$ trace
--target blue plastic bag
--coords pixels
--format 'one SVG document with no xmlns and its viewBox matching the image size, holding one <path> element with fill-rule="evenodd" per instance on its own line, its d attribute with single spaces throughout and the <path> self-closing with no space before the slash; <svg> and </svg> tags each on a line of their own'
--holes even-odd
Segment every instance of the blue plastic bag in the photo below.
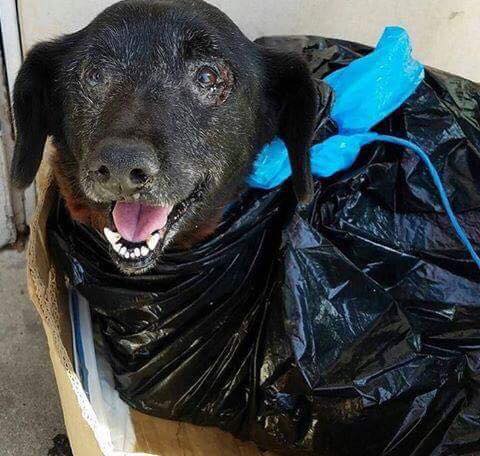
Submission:
<svg viewBox="0 0 480 456">
<path fill-rule="evenodd" d="M 384 32 L 376 48 L 372 53 L 329 75 L 324 81 L 333 89 L 335 98 L 330 116 L 337 124 L 340 133 L 311 148 L 312 174 L 317 177 L 328 177 L 351 166 L 357 158 L 362 146 L 374 140 L 371 136 L 364 134 L 398 108 L 412 95 L 424 77 L 424 68 L 420 63 L 412 58 L 412 50 L 409 36 L 404 29 L 397 27 L 388 27 Z M 291 174 L 291 170 L 286 146 L 281 139 L 277 138 L 263 148 L 254 164 L 253 172 L 247 180 L 250 187 L 265 189 L 272 189 L 283 183 Z"/>
</svg>

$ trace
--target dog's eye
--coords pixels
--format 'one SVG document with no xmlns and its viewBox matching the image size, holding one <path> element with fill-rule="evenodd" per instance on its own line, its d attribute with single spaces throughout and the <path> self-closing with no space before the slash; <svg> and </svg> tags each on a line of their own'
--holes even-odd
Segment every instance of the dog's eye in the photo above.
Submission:
<svg viewBox="0 0 480 456">
<path fill-rule="evenodd" d="M 93 69 L 89 71 L 85 75 L 87 83 L 91 86 L 95 86 L 103 83 L 105 79 L 102 71 L 97 69 Z"/>
<path fill-rule="evenodd" d="M 215 70 L 207 66 L 203 66 L 197 71 L 196 78 L 197 82 L 202 86 L 207 88 L 212 87 L 217 83 L 219 78 Z"/>
</svg>

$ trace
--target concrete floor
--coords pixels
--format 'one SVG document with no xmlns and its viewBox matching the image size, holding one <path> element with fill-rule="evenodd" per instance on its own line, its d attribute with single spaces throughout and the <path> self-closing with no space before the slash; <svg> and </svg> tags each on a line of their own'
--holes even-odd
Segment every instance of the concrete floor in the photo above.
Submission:
<svg viewBox="0 0 480 456">
<path fill-rule="evenodd" d="M 29 300 L 26 288 L 25 265 L 24 254 L 9 250 L 0 252 L 0 456 L 47 456 L 49 448 L 53 446 L 52 439 L 56 434 L 65 432 L 57 390 L 48 353 L 46 341 L 40 320 Z"/>
</svg>

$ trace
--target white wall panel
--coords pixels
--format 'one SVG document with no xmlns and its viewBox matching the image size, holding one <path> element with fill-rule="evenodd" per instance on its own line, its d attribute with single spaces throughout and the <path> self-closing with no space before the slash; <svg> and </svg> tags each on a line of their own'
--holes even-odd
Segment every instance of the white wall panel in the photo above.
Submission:
<svg viewBox="0 0 480 456">
<path fill-rule="evenodd" d="M 213 3 L 225 11 L 249 37 L 253 38 L 266 34 L 316 34 L 358 41 L 368 44 L 374 44 L 386 25 L 401 25 L 408 29 L 413 38 L 416 54 L 424 63 L 480 81 L 480 0 L 212 0 Z M 101 9 L 114 2 L 107 0 L 18 0 L 24 44 L 27 48 L 37 41 L 76 30 L 88 23 Z"/>
</svg>

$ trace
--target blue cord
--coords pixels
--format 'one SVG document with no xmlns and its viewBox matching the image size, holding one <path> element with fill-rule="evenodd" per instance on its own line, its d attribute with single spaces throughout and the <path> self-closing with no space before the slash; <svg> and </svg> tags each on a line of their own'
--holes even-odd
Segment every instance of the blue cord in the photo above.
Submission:
<svg viewBox="0 0 480 456">
<path fill-rule="evenodd" d="M 457 218 L 453 211 L 444 187 L 441 181 L 439 174 L 426 153 L 419 147 L 410 141 L 395 137 L 386 135 L 376 135 L 376 140 L 402 146 L 416 153 L 427 167 L 434 184 L 437 189 L 444 208 L 458 237 L 470 254 L 476 264 L 480 269 L 480 258 L 474 249 L 465 232 L 459 223 Z"/>
</svg>

